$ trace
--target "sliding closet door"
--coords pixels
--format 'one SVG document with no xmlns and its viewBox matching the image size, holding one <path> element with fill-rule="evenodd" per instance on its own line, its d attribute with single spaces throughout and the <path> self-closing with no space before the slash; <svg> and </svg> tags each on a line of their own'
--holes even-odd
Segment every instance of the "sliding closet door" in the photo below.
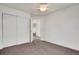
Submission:
<svg viewBox="0 0 79 59">
<path fill-rule="evenodd" d="M 0 11 L 0 50 L 2 47 L 2 13 Z"/>
<path fill-rule="evenodd" d="M 29 42 L 29 33 L 28 29 L 29 31 L 29 27 L 28 24 L 29 26 L 28 20 L 30 19 L 22 17 L 17 17 L 17 43 L 20 44 Z"/>
<path fill-rule="evenodd" d="M 3 43 L 4 47 L 6 47 L 11 46 L 16 44 L 16 16 L 8 14 L 5 14 L 4 12 L 3 17 Z"/>
</svg>

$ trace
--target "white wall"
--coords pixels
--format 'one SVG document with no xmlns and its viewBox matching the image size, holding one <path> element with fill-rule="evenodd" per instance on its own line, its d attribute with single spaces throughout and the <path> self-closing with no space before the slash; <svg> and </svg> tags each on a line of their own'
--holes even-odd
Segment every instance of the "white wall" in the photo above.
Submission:
<svg viewBox="0 0 79 59">
<path fill-rule="evenodd" d="M 0 5 L 0 12 L 2 12 L 15 15 L 24 17 L 28 17 L 29 19 L 30 15 L 31 14 L 26 13 L 16 9 L 14 9 L 10 7 L 10 8 L 6 6 Z"/>
<path fill-rule="evenodd" d="M 74 49 L 79 50 L 79 5 L 75 6 L 73 6 L 68 8 L 57 11 L 53 13 L 52 11 L 52 13 L 47 15 L 47 17 L 46 15 L 44 21 L 43 24 L 44 22 L 43 28 L 44 26 L 44 29 L 43 32 L 44 30 L 43 35 L 43 39 L 50 42 L 61 45 L 67 47 Z"/>
</svg>

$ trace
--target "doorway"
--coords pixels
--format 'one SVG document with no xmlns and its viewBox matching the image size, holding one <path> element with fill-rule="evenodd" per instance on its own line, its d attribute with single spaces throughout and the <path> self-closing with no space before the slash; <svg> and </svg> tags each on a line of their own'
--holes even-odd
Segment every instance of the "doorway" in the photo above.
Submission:
<svg viewBox="0 0 79 59">
<path fill-rule="evenodd" d="M 39 39 L 40 37 L 40 19 L 31 19 L 31 42 L 35 39 Z"/>
</svg>

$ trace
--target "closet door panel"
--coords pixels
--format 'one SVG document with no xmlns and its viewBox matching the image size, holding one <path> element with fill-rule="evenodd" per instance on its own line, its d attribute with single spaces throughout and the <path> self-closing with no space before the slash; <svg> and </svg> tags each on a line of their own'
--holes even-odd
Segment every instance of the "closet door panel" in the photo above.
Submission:
<svg viewBox="0 0 79 59">
<path fill-rule="evenodd" d="M 4 45 L 3 43 L 4 47 L 6 47 L 11 46 L 16 44 L 16 16 L 15 16 L 8 14 L 3 14 L 3 41 Z"/>
<path fill-rule="evenodd" d="M 28 29 L 28 20 L 26 18 L 22 17 L 17 17 L 17 43 L 20 44 L 29 42 L 28 36 L 29 38 L 28 34 L 29 36 Z"/>
<path fill-rule="evenodd" d="M 2 13 L 0 11 L 0 50 L 2 47 Z"/>
</svg>

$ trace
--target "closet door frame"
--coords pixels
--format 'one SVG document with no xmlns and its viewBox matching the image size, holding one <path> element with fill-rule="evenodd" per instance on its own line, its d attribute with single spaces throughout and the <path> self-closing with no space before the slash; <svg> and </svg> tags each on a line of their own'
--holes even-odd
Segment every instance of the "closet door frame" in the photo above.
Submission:
<svg viewBox="0 0 79 59">
<path fill-rule="evenodd" d="M 3 46 L 2 42 L 3 38 L 3 21 L 2 17 L 3 19 L 2 12 L 0 12 L 0 48 L 1 50 L 3 48 L 2 44 Z"/>
</svg>

